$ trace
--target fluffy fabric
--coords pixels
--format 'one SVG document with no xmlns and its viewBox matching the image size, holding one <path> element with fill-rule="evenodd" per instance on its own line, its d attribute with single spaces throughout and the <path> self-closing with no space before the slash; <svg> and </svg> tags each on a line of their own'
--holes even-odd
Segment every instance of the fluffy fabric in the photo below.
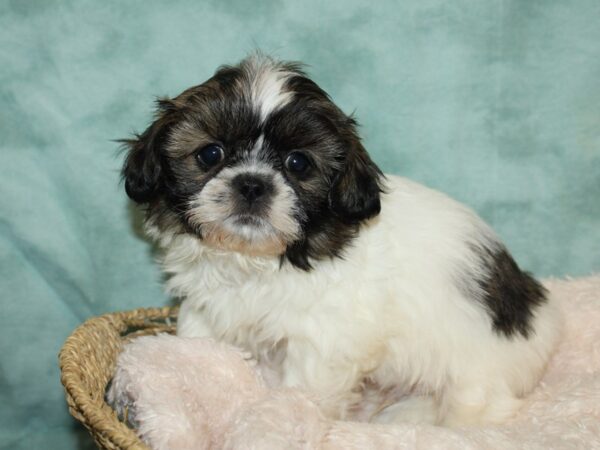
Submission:
<svg viewBox="0 0 600 450">
<path fill-rule="evenodd" d="M 545 284 L 560 300 L 566 319 L 564 338 L 541 383 L 526 400 L 517 417 L 502 425 L 453 429 L 426 425 L 379 425 L 355 422 L 331 421 L 324 418 L 310 394 L 296 389 L 269 389 L 247 355 L 232 347 L 207 339 L 174 337 L 165 335 L 140 338 L 127 345 L 120 357 L 109 400 L 119 408 L 131 405 L 141 438 L 154 449 L 201 449 L 220 448 L 271 449 L 288 448 L 321 449 L 429 449 L 600 448 L 600 275 L 576 280 L 548 280 Z"/>
</svg>

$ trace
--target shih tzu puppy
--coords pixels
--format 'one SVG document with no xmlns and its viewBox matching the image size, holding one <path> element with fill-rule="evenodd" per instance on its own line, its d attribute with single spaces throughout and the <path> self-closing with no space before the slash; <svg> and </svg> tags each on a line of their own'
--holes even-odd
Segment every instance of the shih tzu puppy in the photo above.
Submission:
<svg viewBox="0 0 600 450">
<path fill-rule="evenodd" d="M 557 341 L 560 321 L 558 310 L 544 288 L 528 274 L 521 271 L 497 236 L 474 212 L 446 196 L 403 178 L 382 174 L 361 143 L 354 118 L 345 115 L 296 63 L 279 62 L 262 55 L 252 55 L 239 64 L 220 68 L 211 79 L 172 98 L 159 100 L 156 120 L 140 135 L 127 141 L 128 153 L 123 172 L 128 197 L 147 207 L 146 229 L 164 250 L 163 263 L 170 293 L 183 299 L 176 332 L 183 337 L 211 337 L 243 348 L 278 377 L 282 385 L 303 387 L 319 394 L 323 411 L 332 418 L 349 418 L 368 387 L 393 395 L 374 412 L 374 422 L 408 421 L 455 425 L 505 421 L 517 410 L 523 396 L 536 385 Z"/>
</svg>

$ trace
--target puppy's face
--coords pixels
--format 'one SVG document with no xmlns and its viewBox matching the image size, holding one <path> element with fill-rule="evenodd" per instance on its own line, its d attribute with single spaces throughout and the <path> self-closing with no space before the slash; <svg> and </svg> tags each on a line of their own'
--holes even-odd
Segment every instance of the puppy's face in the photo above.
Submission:
<svg viewBox="0 0 600 450">
<path fill-rule="evenodd" d="M 184 92 L 174 99 L 160 101 L 156 120 L 144 133 L 127 142 L 129 149 L 123 172 L 127 193 L 135 202 L 148 204 L 149 219 L 163 233 L 192 233 L 209 246 L 252 255 L 282 255 L 298 267 L 309 269 L 311 259 L 337 255 L 355 234 L 359 223 L 379 213 L 380 171 L 371 161 L 356 135 L 355 122 L 340 111 L 323 91 L 294 64 L 276 62 L 263 56 L 254 56 L 233 67 L 223 67 L 209 80 Z"/>
</svg>

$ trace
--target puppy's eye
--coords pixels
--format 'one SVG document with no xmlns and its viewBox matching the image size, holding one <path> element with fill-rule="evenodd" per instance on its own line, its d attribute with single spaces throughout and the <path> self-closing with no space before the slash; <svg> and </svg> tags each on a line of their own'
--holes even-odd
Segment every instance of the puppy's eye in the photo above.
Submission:
<svg viewBox="0 0 600 450">
<path fill-rule="evenodd" d="M 215 166 L 221 162 L 224 158 L 224 153 L 223 148 L 216 144 L 209 144 L 198 151 L 196 155 L 197 160 L 203 165 L 209 167 Z"/>
<path fill-rule="evenodd" d="M 288 155 L 285 161 L 285 166 L 289 171 L 297 174 L 301 174 L 307 171 L 310 165 L 310 161 L 303 153 L 297 152 L 293 152 Z"/>
</svg>

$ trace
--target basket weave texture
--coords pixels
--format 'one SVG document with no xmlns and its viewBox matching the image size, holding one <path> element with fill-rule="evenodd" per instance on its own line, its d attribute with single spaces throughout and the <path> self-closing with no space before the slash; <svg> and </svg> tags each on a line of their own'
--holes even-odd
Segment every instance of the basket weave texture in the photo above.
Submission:
<svg viewBox="0 0 600 450">
<path fill-rule="evenodd" d="M 134 337 L 165 332 L 174 333 L 177 308 L 165 308 L 139 309 L 130 311 L 114 313 L 92 318 L 78 327 L 66 341 L 59 354 L 59 361 L 61 372 L 61 381 L 65 389 L 70 413 L 86 427 L 100 448 L 107 449 L 148 449 L 131 429 L 118 419 L 116 412 L 104 401 L 105 391 L 115 369 L 116 361 L 124 343 Z"/>
</svg>

